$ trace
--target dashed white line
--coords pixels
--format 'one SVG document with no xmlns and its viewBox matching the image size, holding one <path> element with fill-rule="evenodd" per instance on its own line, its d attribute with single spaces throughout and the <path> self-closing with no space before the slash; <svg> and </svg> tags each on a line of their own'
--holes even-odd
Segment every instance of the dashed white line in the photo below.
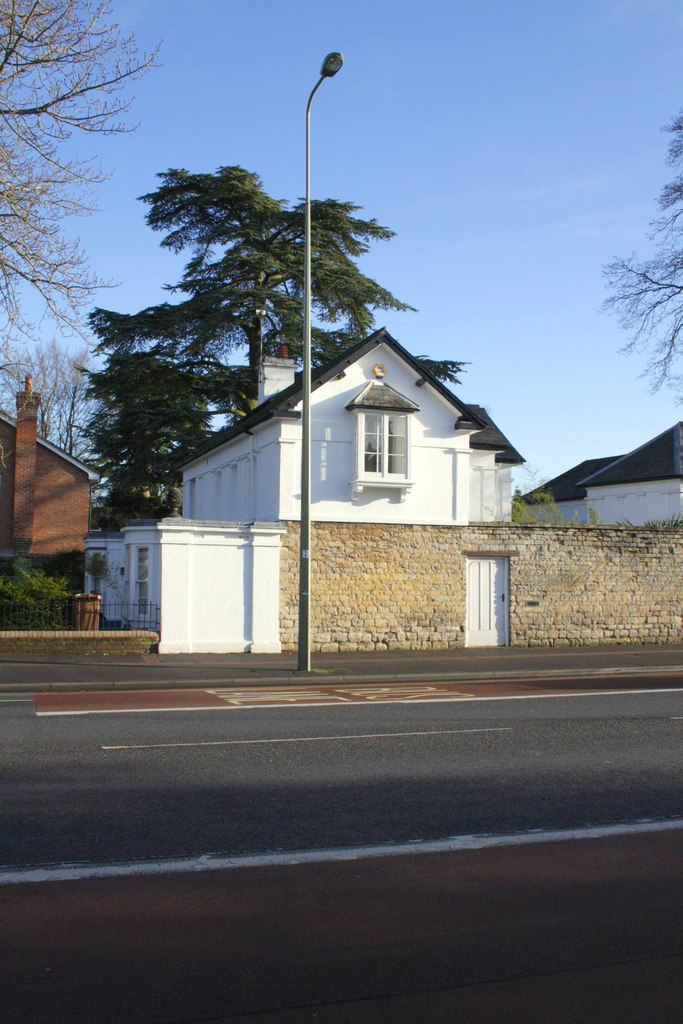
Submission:
<svg viewBox="0 0 683 1024">
<path fill-rule="evenodd" d="M 309 737 L 293 737 L 222 741 L 206 741 L 128 745 L 114 745 L 102 746 L 101 749 L 105 751 L 158 749 L 197 747 L 238 746 L 264 744 L 301 743 L 312 742 L 349 741 L 364 739 L 373 739 L 443 735 L 452 735 L 474 733 L 512 731 L 511 727 L 491 727 L 469 729 L 420 731 L 365 734 L 336 735 Z"/>
</svg>

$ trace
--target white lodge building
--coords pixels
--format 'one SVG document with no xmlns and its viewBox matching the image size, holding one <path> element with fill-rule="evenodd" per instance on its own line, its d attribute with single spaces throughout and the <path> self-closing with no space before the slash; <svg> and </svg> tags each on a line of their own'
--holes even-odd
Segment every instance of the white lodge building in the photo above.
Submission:
<svg viewBox="0 0 683 1024">
<path fill-rule="evenodd" d="M 183 516 L 152 522 L 132 522 L 119 535 L 89 535 L 86 549 L 106 553 L 112 576 L 125 581 L 127 601 L 154 600 L 161 606 L 161 652 L 280 651 L 280 550 L 289 524 L 300 520 L 301 428 L 301 389 L 293 361 L 286 358 L 265 359 L 261 373 L 258 407 L 236 425 L 217 433 L 211 443 L 183 466 Z M 311 410 L 311 498 L 313 523 L 457 526 L 510 520 L 512 467 L 524 461 L 480 406 L 465 405 L 382 328 L 313 375 Z"/>
</svg>

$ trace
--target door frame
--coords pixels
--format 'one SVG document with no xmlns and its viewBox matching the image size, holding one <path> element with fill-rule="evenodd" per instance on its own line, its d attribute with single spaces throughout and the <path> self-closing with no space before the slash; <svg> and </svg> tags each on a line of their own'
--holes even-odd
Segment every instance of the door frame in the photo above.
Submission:
<svg viewBox="0 0 683 1024">
<path fill-rule="evenodd" d="M 509 603 L 510 581 L 510 554 L 471 553 L 466 556 L 465 575 L 466 589 L 465 647 L 490 646 L 510 646 L 510 616 Z M 470 637 L 470 612 L 472 596 L 470 584 L 470 568 L 472 563 L 496 562 L 502 574 L 502 589 L 501 600 L 494 610 L 495 626 L 496 631 L 501 638 L 496 644 L 472 643 Z M 497 620 L 499 614 L 502 621 Z M 489 602 L 491 596 L 489 591 Z"/>
</svg>

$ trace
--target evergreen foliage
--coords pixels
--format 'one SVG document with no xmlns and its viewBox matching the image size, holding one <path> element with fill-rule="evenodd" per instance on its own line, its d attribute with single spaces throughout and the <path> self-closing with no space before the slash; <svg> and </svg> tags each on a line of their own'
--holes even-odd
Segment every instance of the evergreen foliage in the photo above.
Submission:
<svg viewBox="0 0 683 1024">
<path fill-rule="evenodd" d="M 72 616 L 67 583 L 66 579 L 46 577 L 40 570 L 19 563 L 26 560 L 15 559 L 13 577 L 0 577 L 0 621 L 3 629 L 71 629 Z"/>
<path fill-rule="evenodd" d="M 169 488 L 178 484 L 177 465 L 209 435 L 212 417 L 220 413 L 230 424 L 256 405 L 258 367 L 263 355 L 275 355 L 282 344 L 293 358 L 301 359 L 304 250 L 304 202 L 289 204 L 266 195 L 260 177 L 236 165 L 209 174 L 172 169 L 160 175 L 159 189 L 140 198 L 148 205 L 147 224 L 164 235 L 161 245 L 175 253 L 191 254 L 179 283 L 166 287 L 177 301 L 162 303 L 129 315 L 96 308 L 89 319 L 106 365 L 89 375 L 91 394 L 99 406 L 89 431 L 110 489 L 105 502 L 104 524 L 132 516 L 162 514 Z M 357 263 L 373 242 L 391 239 L 393 232 L 375 221 L 358 218 L 359 206 L 326 198 L 312 203 L 312 360 L 319 367 L 372 332 L 375 311 L 412 309 L 359 270 Z M 453 360 L 424 362 L 440 378 L 455 383 L 462 365 Z"/>
</svg>

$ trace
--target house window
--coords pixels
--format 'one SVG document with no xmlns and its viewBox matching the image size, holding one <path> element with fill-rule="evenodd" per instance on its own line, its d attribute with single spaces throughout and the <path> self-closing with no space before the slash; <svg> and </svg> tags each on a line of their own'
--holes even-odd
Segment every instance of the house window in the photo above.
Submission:
<svg viewBox="0 0 683 1024">
<path fill-rule="evenodd" d="M 145 605 L 148 599 L 149 593 L 149 548 L 145 547 L 138 547 L 136 557 L 136 598 L 139 605 Z"/>
<path fill-rule="evenodd" d="M 403 415 L 375 413 L 365 413 L 361 415 L 363 444 L 362 449 L 362 476 L 373 475 L 383 478 L 400 477 L 405 478 L 407 474 L 407 417 Z"/>
<path fill-rule="evenodd" d="M 378 488 L 394 490 L 402 502 L 413 485 L 408 478 L 410 461 L 409 428 L 408 415 L 392 412 L 358 411 L 356 415 L 356 434 L 357 452 L 356 475 L 352 483 L 354 496 L 358 497 L 369 489 Z"/>
<path fill-rule="evenodd" d="M 189 519 L 194 519 L 196 515 L 196 480 L 193 478 L 187 482 L 186 489 L 186 514 Z"/>
</svg>

